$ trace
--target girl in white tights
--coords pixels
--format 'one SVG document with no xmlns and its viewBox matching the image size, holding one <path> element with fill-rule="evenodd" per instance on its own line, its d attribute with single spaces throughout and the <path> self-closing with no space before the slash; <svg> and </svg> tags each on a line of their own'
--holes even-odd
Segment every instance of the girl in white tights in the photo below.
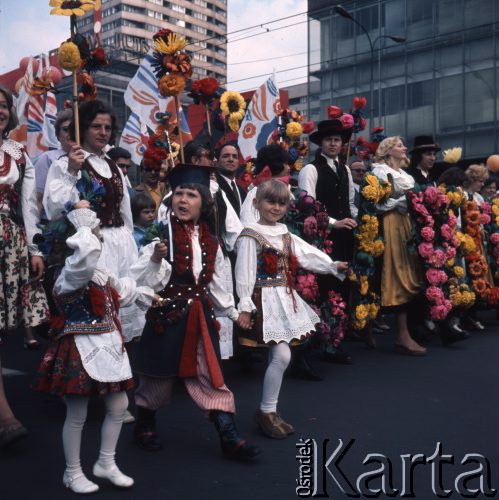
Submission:
<svg viewBox="0 0 499 500">
<path fill-rule="evenodd" d="M 137 287 L 131 278 L 115 279 L 100 263 L 102 245 L 98 235 L 99 220 L 89 208 L 78 208 L 68 213 L 68 219 L 76 229 L 76 233 L 65 241 L 71 255 L 66 257 L 62 270 L 54 285 L 54 297 L 61 315 L 52 318 L 52 332 L 54 341 L 45 354 L 38 373 L 35 389 L 62 396 L 67 408 L 66 418 L 62 434 L 66 467 L 63 477 L 63 484 L 74 492 L 83 494 L 96 492 L 100 487 L 83 474 L 80 462 L 80 454 L 82 430 L 86 420 L 89 396 L 102 395 L 105 403 L 106 415 L 102 426 L 100 452 L 93 469 L 93 476 L 106 479 L 118 487 L 127 488 L 134 484 L 134 480 L 121 472 L 115 462 L 115 451 L 128 401 L 125 391 L 133 386 L 132 375 L 118 317 L 119 306 L 135 302 L 147 309 L 155 294 L 148 287 Z"/>
<path fill-rule="evenodd" d="M 278 221 L 284 216 L 289 204 L 289 191 L 287 186 L 279 180 L 271 179 L 258 186 L 253 204 L 259 215 L 259 220 L 243 229 L 236 244 L 237 260 L 235 269 L 237 294 L 240 299 L 238 307 L 240 312 L 239 325 L 247 330 L 240 337 L 240 343 L 247 345 L 265 345 L 269 347 L 269 362 L 264 378 L 262 399 L 255 418 L 263 433 L 271 438 L 282 439 L 294 432 L 294 428 L 283 420 L 277 411 L 277 405 L 284 372 L 289 364 L 291 356 L 289 342 L 302 340 L 315 330 L 315 324 L 321 320 L 293 289 L 295 273 L 297 266 L 319 274 L 334 274 L 342 280 L 348 264 L 341 262 L 332 262 L 328 255 L 288 232 L 287 227 Z"/>
</svg>

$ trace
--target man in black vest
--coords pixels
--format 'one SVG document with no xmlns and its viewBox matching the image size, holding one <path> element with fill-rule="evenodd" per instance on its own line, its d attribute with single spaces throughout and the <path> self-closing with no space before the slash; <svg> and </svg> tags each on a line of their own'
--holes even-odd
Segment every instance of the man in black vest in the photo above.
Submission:
<svg viewBox="0 0 499 500">
<path fill-rule="evenodd" d="M 359 212 L 354 202 L 355 194 L 352 176 L 349 168 L 339 158 L 342 146 L 349 142 L 353 129 L 344 129 L 341 121 L 337 119 L 330 119 L 319 122 L 318 129 L 309 136 L 310 141 L 319 146 L 314 161 L 304 166 L 300 171 L 298 181 L 299 187 L 324 205 L 330 217 L 331 238 L 333 242 L 333 251 L 331 256 L 332 260 L 351 261 L 353 257 L 353 249 L 354 245 L 353 230 L 357 225 L 355 218 Z M 318 281 L 321 295 L 326 299 L 328 291 L 333 289 L 342 294 L 343 298 L 348 301 L 349 297 L 349 284 L 348 280 L 341 282 L 334 278 L 320 276 Z M 332 362 L 347 363 L 351 362 L 351 357 L 338 347 L 334 352 L 324 351 L 325 359 Z"/>
<path fill-rule="evenodd" d="M 228 199 L 238 216 L 240 215 L 240 210 L 243 202 L 246 196 L 246 191 L 236 184 L 235 179 L 239 165 L 239 150 L 236 144 L 228 143 L 221 147 L 219 152 L 217 165 L 218 169 L 216 177 L 219 186 L 225 193 Z"/>
<path fill-rule="evenodd" d="M 353 254 L 353 230 L 357 225 L 355 219 L 357 212 L 354 201 L 355 192 L 350 170 L 339 158 L 342 146 L 350 140 L 352 129 L 344 129 L 341 121 L 336 118 L 319 122 L 318 129 L 309 136 L 310 141 L 319 146 L 314 161 L 304 166 L 300 171 L 298 181 L 299 187 L 325 205 L 330 218 L 330 224 L 332 229 L 333 251 L 332 260 L 351 261 Z"/>
</svg>

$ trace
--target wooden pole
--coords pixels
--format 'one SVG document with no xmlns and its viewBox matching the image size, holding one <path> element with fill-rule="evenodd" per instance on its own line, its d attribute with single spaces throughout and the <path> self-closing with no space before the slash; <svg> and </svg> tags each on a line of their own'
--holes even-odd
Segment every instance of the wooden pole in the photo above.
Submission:
<svg viewBox="0 0 499 500">
<path fill-rule="evenodd" d="M 75 125 L 75 141 L 78 146 L 80 145 L 80 134 L 79 119 L 78 96 L 78 92 L 77 73 L 75 69 L 72 73 L 73 93 L 73 118 Z M 76 15 L 72 14 L 70 18 L 70 25 L 71 37 L 75 36 L 77 32 L 76 27 Z"/>
<path fill-rule="evenodd" d="M 209 108 L 209 104 L 205 104 L 206 117 L 208 133 L 211 138 L 212 135 L 211 128 L 211 124 Z"/>
<path fill-rule="evenodd" d="M 80 145 L 80 135 L 79 118 L 78 95 L 78 91 L 77 76 L 76 71 L 72 71 L 73 87 L 73 115 L 75 127 L 75 140 L 77 145 Z"/>
<path fill-rule="evenodd" d="M 177 95 L 175 95 L 175 100 L 176 114 L 178 131 L 180 150 L 181 163 L 183 164 L 185 163 L 184 152 L 183 141 L 181 127 L 181 119 L 179 109 L 180 105 L 179 104 L 179 99 Z"/>
</svg>

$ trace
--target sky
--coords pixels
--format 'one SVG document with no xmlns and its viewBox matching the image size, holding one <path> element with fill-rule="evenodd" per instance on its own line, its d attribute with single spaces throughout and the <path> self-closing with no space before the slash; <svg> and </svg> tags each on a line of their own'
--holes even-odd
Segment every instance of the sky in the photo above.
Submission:
<svg viewBox="0 0 499 500">
<path fill-rule="evenodd" d="M 307 48 L 307 34 L 306 15 L 301 15 L 263 26 L 246 30 L 251 27 L 304 12 L 307 8 L 307 0 L 228 0 L 228 78 L 227 88 L 240 91 L 254 89 L 263 83 L 275 71 L 276 81 L 279 87 L 292 85 L 306 80 Z M 62 16 L 50 16 L 49 0 L 0 0 L 0 30 L 3 42 L 0 46 L 0 74 L 10 71 L 18 67 L 20 59 L 25 56 L 33 55 L 56 48 L 63 41 L 69 37 L 69 20 Z"/>
</svg>

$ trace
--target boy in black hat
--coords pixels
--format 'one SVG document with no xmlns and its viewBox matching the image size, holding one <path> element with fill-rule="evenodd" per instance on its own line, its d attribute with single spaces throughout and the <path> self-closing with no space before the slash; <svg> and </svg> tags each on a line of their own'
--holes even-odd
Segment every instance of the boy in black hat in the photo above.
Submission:
<svg viewBox="0 0 499 500">
<path fill-rule="evenodd" d="M 436 161 L 436 154 L 442 149 L 434 140 L 432 136 L 415 136 L 414 145 L 412 150 L 410 153 L 411 157 L 411 161 L 408 173 L 414 178 L 415 182 L 421 186 L 431 185 L 436 186 L 435 182 L 431 178 L 431 171 Z"/>
<path fill-rule="evenodd" d="M 317 200 L 324 204 L 330 218 L 330 225 L 332 229 L 333 251 L 331 255 L 331 260 L 351 261 L 353 257 L 354 240 L 353 235 L 353 230 L 357 225 L 355 218 L 358 212 L 355 202 L 355 192 L 352 176 L 349 168 L 341 161 L 339 156 L 343 145 L 348 143 L 352 133 L 352 128 L 344 128 L 341 119 L 330 119 L 319 122 L 318 129 L 309 136 L 310 141 L 319 146 L 314 161 L 304 166 L 300 171 L 298 181 L 299 187 Z M 341 293 L 347 301 L 349 295 L 348 280 L 341 282 L 331 277 L 320 277 L 319 284 L 321 295 L 326 297 L 329 290 L 333 289 Z M 344 363 L 351 362 L 351 357 L 339 349 L 333 353 L 325 352 L 325 358 L 330 361 Z"/>
</svg>

